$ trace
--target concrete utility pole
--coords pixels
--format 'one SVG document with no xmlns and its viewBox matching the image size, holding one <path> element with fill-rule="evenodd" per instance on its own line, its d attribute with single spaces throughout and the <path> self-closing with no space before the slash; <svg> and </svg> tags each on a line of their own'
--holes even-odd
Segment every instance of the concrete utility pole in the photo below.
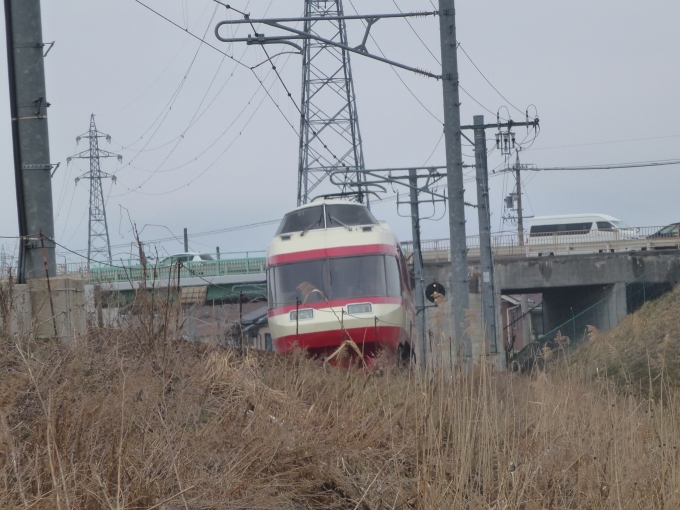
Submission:
<svg viewBox="0 0 680 510">
<path fill-rule="evenodd" d="M 516 157 L 515 170 L 517 197 L 518 238 L 519 246 L 524 246 L 524 234 L 523 217 L 522 200 L 521 175 L 519 155 L 518 151 Z M 528 296 L 525 294 L 521 294 L 520 303 L 520 307 L 522 316 L 523 346 L 525 346 L 531 343 L 532 330 L 531 320 L 528 303 Z"/>
<path fill-rule="evenodd" d="M 480 263 L 482 274 L 481 290 L 483 311 L 482 316 L 483 337 L 486 341 L 486 352 L 498 352 L 496 324 L 496 312 L 493 259 L 491 241 L 491 233 L 487 160 L 486 141 L 483 114 L 473 117 L 473 124 L 480 127 L 474 130 L 476 176 L 477 186 L 477 202 L 480 243 Z"/>
<path fill-rule="evenodd" d="M 188 253 L 189 248 L 188 245 L 188 229 L 186 228 L 184 228 L 184 252 L 187 253 Z"/>
<path fill-rule="evenodd" d="M 16 191 L 20 235 L 25 237 L 21 241 L 18 265 L 18 282 L 23 283 L 26 279 L 44 277 L 45 266 L 41 244 L 38 238 L 39 231 L 43 232 L 47 268 L 50 275 L 56 275 L 56 263 L 54 239 L 54 228 L 49 147 L 46 92 L 43 56 L 44 45 L 42 38 L 40 0 L 4 0 L 6 29 L 8 70 Z"/>
<path fill-rule="evenodd" d="M 515 171 L 516 183 L 517 197 L 518 231 L 518 240 L 519 246 L 524 246 L 524 236 L 523 217 L 522 202 L 521 179 L 519 155 L 518 152 L 516 156 Z"/>
<path fill-rule="evenodd" d="M 454 336 L 450 363 L 455 363 L 453 357 L 460 352 L 467 360 L 472 356 L 471 341 L 464 331 L 465 312 L 469 307 L 469 294 L 464 202 L 463 166 L 462 157 L 460 115 L 459 84 L 457 61 L 457 46 L 455 22 L 455 9 L 454 0 L 439 0 L 444 118 L 444 129 L 446 150 L 450 237 L 451 265 L 450 302 Z"/>
<path fill-rule="evenodd" d="M 418 339 L 418 345 L 416 353 L 416 360 L 424 371 L 427 362 L 426 341 L 425 311 L 423 269 L 421 250 L 420 226 L 417 173 L 417 169 L 409 169 L 410 200 L 413 247 L 413 261 L 415 284 L 416 328 Z"/>
</svg>

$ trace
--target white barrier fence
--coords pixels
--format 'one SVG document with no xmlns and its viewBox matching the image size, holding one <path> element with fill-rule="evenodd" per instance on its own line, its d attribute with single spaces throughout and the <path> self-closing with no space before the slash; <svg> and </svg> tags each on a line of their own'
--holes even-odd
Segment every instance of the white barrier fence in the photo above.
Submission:
<svg viewBox="0 0 680 510">
<path fill-rule="evenodd" d="M 517 234 L 509 234 L 493 235 L 491 239 L 492 249 L 495 257 L 521 257 L 636 251 L 667 249 L 680 249 L 680 238 L 677 233 L 666 235 L 660 232 L 665 227 L 650 226 L 618 230 L 567 231 L 532 234 L 526 233 L 521 237 Z M 450 260 L 450 247 L 449 238 L 421 241 L 424 261 L 443 262 Z M 468 236 L 467 240 L 468 258 L 474 259 L 480 257 L 480 247 L 479 236 Z M 412 241 L 402 242 L 402 248 L 407 252 L 412 253 Z"/>
</svg>

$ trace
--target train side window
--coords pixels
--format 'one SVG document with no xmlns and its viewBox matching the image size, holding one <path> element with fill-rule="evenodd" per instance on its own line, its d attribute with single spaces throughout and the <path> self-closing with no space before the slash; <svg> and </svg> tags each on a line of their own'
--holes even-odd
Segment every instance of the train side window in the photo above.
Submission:
<svg viewBox="0 0 680 510">
<path fill-rule="evenodd" d="M 411 288 L 410 274 L 409 274 L 407 261 L 401 249 L 398 248 L 400 267 L 402 279 L 402 283 L 404 291 L 408 291 L 410 294 Z"/>
<path fill-rule="evenodd" d="M 274 286 L 274 272 L 276 268 L 272 267 L 267 270 L 266 276 L 267 280 L 268 300 L 269 309 L 273 308 L 275 303 Z"/>
<path fill-rule="evenodd" d="M 396 256 L 387 255 L 385 258 L 385 264 L 387 287 L 387 295 L 394 297 L 401 297 L 401 278 L 399 266 Z"/>
</svg>

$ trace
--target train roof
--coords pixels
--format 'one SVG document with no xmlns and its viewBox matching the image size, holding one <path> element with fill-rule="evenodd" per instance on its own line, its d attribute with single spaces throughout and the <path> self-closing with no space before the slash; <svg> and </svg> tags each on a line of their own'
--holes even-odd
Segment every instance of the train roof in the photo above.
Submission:
<svg viewBox="0 0 680 510">
<path fill-rule="evenodd" d="M 341 199 L 336 199 L 325 198 L 321 199 L 315 200 L 297 207 L 289 212 L 311 207 L 325 204 L 328 205 L 332 204 L 351 205 L 366 207 L 366 205 L 359 203 Z"/>
<path fill-rule="evenodd" d="M 371 222 L 354 223 L 338 221 L 339 225 L 327 225 L 324 219 L 324 224 L 315 228 L 302 229 L 299 225 L 293 231 L 280 228 L 267 250 L 267 256 L 270 264 L 275 260 L 281 260 L 281 256 L 287 259 L 296 253 L 302 254 L 307 253 L 316 258 L 342 252 L 345 248 L 352 252 L 352 247 L 365 246 L 365 253 L 377 253 L 396 252 L 398 240 L 394 232 L 386 222 L 376 220 L 369 214 Z M 321 205 L 354 205 L 366 208 L 365 205 L 338 199 L 322 199 L 299 207 L 289 212 L 286 216 L 298 211 Z M 335 219 L 332 215 L 328 218 Z"/>
</svg>

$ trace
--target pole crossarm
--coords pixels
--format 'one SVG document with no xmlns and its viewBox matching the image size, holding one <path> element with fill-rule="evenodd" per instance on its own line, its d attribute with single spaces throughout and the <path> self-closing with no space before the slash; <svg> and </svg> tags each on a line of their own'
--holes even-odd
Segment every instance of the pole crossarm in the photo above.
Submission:
<svg viewBox="0 0 680 510">
<path fill-rule="evenodd" d="M 69 162 L 73 159 L 90 159 L 90 149 L 78 153 L 67 158 L 67 162 Z M 122 155 L 113 153 L 100 149 L 99 150 L 99 158 L 106 157 L 117 157 L 118 161 L 122 161 Z"/>
<path fill-rule="evenodd" d="M 244 14 L 244 19 L 238 20 L 226 20 L 219 23 L 218 26 L 230 24 L 265 24 L 271 22 L 279 23 L 294 22 L 315 22 L 320 20 L 325 21 L 354 20 L 362 20 L 394 18 L 419 17 L 434 16 L 438 15 L 439 11 L 419 11 L 421 12 L 398 13 L 367 15 L 344 15 L 334 16 L 312 17 L 273 18 L 263 19 L 251 19 L 249 14 Z"/>
<path fill-rule="evenodd" d="M 366 48 L 366 44 L 371 27 L 381 19 L 388 18 L 398 18 L 431 16 L 438 15 L 437 11 L 423 12 L 396 14 L 372 15 L 361 15 L 285 18 L 257 19 L 250 19 L 247 14 L 242 20 L 225 20 L 218 23 L 215 28 L 215 37 L 222 42 L 245 42 L 250 45 L 255 44 L 288 44 L 302 50 L 299 46 L 289 41 L 296 40 L 313 40 L 376 60 L 392 66 L 432 78 L 440 79 L 441 75 L 407 65 L 370 53 Z M 362 43 L 354 47 L 322 37 L 312 32 L 307 32 L 284 25 L 281 23 L 301 22 L 306 23 L 322 21 L 345 21 L 347 20 L 365 20 L 367 23 Z M 219 33 L 221 27 L 225 25 L 246 24 L 257 24 L 265 25 L 288 32 L 295 35 L 289 36 L 266 36 L 260 32 L 245 38 L 234 38 L 222 37 Z"/>
<path fill-rule="evenodd" d="M 539 119 L 537 116 L 533 121 L 521 122 L 515 122 L 511 121 L 504 123 L 485 124 L 480 126 L 472 125 L 467 125 L 461 126 L 461 130 L 471 130 L 480 129 L 499 128 L 497 129 L 508 127 L 506 128 L 521 127 L 537 127 L 539 124 Z"/>
</svg>

